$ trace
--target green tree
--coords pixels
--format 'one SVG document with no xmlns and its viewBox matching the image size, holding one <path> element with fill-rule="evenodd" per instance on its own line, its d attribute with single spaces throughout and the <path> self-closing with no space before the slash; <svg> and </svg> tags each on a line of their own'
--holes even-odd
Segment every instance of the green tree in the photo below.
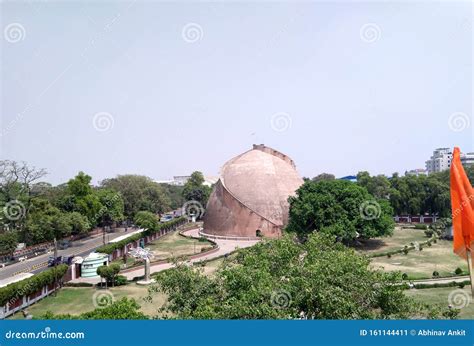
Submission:
<svg viewBox="0 0 474 346">
<path fill-rule="evenodd" d="M 116 263 L 112 263 L 112 264 L 100 266 L 97 269 L 97 274 L 102 278 L 100 279 L 105 279 L 106 286 L 107 288 L 108 283 L 111 283 L 113 287 L 114 286 L 116 277 L 120 271 L 120 265 Z"/>
<path fill-rule="evenodd" d="M 67 184 L 66 194 L 63 198 L 62 205 L 66 211 L 75 211 L 87 217 L 89 223 L 92 227 L 96 225 L 98 221 L 102 207 L 103 207 L 97 194 L 93 189 L 91 183 L 92 177 L 80 171 L 74 178 L 69 180 Z"/>
<path fill-rule="evenodd" d="M 16 232 L 14 231 L 5 231 L 7 232 L 0 233 L 0 254 L 6 254 L 11 256 L 15 250 L 18 244 L 18 236 Z"/>
<path fill-rule="evenodd" d="M 185 201 L 185 200 L 183 196 L 183 191 L 184 187 L 182 186 L 168 184 L 164 183 L 160 183 L 165 195 L 167 196 L 170 202 L 169 207 L 170 209 L 174 210 L 178 209 L 182 207 Z"/>
<path fill-rule="evenodd" d="M 32 190 L 34 185 L 47 174 L 46 170 L 33 168 L 24 162 L 19 162 L 7 160 L 0 160 L 0 229 L 18 230 L 21 242 L 26 240 L 26 224 L 30 210 L 31 201 L 34 196 Z"/>
<path fill-rule="evenodd" d="M 72 213 L 68 213 L 70 219 L 71 227 L 71 231 L 72 235 L 83 235 L 88 233 L 91 227 L 87 218 L 81 214 L 77 212 L 70 212 Z"/>
<path fill-rule="evenodd" d="M 97 195 L 102 206 L 101 210 L 99 211 L 98 218 L 98 224 L 101 226 L 110 226 L 124 219 L 124 202 L 120 194 L 112 190 L 105 189 L 101 189 L 97 191 Z"/>
<path fill-rule="evenodd" d="M 174 317 L 181 319 L 383 319 L 417 318 L 432 316 L 433 310 L 417 304 L 403 293 L 404 288 L 399 284 L 401 279 L 399 274 L 387 273 L 371 269 L 369 259 L 342 244 L 335 242 L 333 237 L 319 234 L 311 234 L 306 242 L 302 243 L 295 241 L 288 235 L 280 239 L 264 241 L 250 248 L 239 250 L 236 256 L 225 260 L 213 276 L 204 275 L 204 271 L 184 265 L 156 274 L 157 284 L 151 287 L 150 292 L 159 291 L 168 295 L 168 302 L 164 307 L 164 311 Z"/>
<path fill-rule="evenodd" d="M 102 187 L 113 190 L 121 194 L 124 202 L 124 214 L 129 220 L 133 220 L 137 211 L 148 211 L 157 214 L 162 213 L 169 210 L 170 202 L 161 185 L 149 178 L 144 176 L 134 175 L 120 175 L 115 178 L 105 180 L 100 183 Z"/>
<path fill-rule="evenodd" d="M 205 180 L 203 174 L 198 171 L 193 172 L 188 180 L 184 186 L 183 192 L 183 196 L 186 201 L 197 201 L 205 208 L 212 189 L 208 186 L 204 185 Z"/>
<path fill-rule="evenodd" d="M 134 222 L 137 226 L 146 230 L 154 230 L 158 228 L 159 222 L 159 221 L 156 215 L 150 212 L 146 211 L 139 211 L 136 215 L 134 221 Z"/>
<path fill-rule="evenodd" d="M 384 200 L 376 200 L 362 187 L 350 182 L 342 180 L 324 180 L 318 182 L 306 181 L 297 191 L 295 196 L 289 198 L 290 205 L 288 230 L 302 235 L 317 231 L 334 235 L 344 242 L 351 242 L 358 237 L 368 238 L 391 235 L 394 228 L 394 223 L 392 217 L 392 210 L 388 202 Z"/>
<path fill-rule="evenodd" d="M 357 173 L 357 184 L 361 186 L 366 188 L 368 192 L 378 199 L 388 199 L 390 195 L 390 187 L 391 187 L 389 179 L 383 175 L 379 175 L 371 177 L 369 173 L 365 171 Z"/>
</svg>

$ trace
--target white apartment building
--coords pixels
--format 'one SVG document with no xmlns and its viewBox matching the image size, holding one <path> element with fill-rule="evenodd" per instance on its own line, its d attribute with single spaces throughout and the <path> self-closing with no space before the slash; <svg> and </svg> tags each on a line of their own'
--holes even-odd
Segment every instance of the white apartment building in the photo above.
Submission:
<svg viewBox="0 0 474 346">
<path fill-rule="evenodd" d="M 428 173 L 426 169 L 418 168 L 420 169 L 415 169 L 405 172 L 405 175 L 412 175 L 416 176 L 427 175 Z"/>
<path fill-rule="evenodd" d="M 474 164 L 474 152 L 469 152 L 471 153 L 461 154 L 461 161 L 463 165 L 470 165 Z"/>
<path fill-rule="evenodd" d="M 428 174 L 436 172 L 440 172 L 449 169 L 451 164 L 452 158 L 452 150 L 449 148 L 439 148 L 434 150 L 433 154 L 430 159 L 426 161 L 426 169 Z M 469 153 L 461 153 L 460 158 L 463 165 L 470 165 L 474 164 L 474 151 Z"/>
</svg>

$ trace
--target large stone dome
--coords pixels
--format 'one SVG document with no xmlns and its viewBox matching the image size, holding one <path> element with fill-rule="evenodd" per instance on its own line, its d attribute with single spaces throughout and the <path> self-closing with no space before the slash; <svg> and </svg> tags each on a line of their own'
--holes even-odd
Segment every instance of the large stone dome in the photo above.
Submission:
<svg viewBox="0 0 474 346">
<path fill-rule="evenodd" d="M 204 233 L 223 236 L 255 237 L 259 234 L 269 237 L 279 237 L 282 229 L 287 223 L 289 206 L 287 200 L 289 196 L 294 194 L 303 181 L 298 174 L 293 161 L 287 156 L 271 148 L 260 145 L 254 145 L 252 149 L 228 161 L 222 168 L 220 177 L 209 199 L 204 217 Z"/>
</svg>

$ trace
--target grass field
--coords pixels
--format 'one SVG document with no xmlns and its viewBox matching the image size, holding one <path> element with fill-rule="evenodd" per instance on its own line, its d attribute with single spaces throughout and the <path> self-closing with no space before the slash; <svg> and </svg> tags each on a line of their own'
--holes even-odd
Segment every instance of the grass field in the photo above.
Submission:
<svg viewBox="0 0 474 346">
<path fill-rule="evenodd" d="M 441 276 L 445 276 L 454 275 L 455 268 L 460 267 L 463 271 L 467 271 L 467 262 L 452 252 L 452 241 L 438 240 L 438 242 L 429 247 L 425 245 L 422 251 L 412 250 L 407 255 L 403 254 L 392 255 L 391 259 L 387 257 L 377 257 L 372 259 L 372 266 L 377 268 L 381 267 L 388 271 L 400 271 L 408 274 L 410 279 L 414 279 L 431 278 L 434 271 L 438 271 Z"/>
<path fill-rule="evenodd" d="M 51 311 L 56 314 L 64 314 L 73 313 L 77 315 L 85 312 L 94 310 L 95 308 L 93 301 L 94 294 L 106 291 L 105 290 L 88 287 L 80 287 L 76 288 L 70 287 L 66 287 L 58 291 L 56 295 L 51 295 L 41 300 L 28 308 L 28 312 L 34 316 L 40 316 L 48 311 Z M 133 283 L 128 285 L 111 288 L 108 290 L 113 296 L 114 300 L 118 300 L 124 297 L 135 299 L 141 307 L 141 311 L 146 314 L 151 316 L 158 315 L 157 310 L 165 302 L 166 298 L 163 294 L 158 293 L 153 295 L 153 302 L 149 303 L 142 299 L 148 295 L 147 287 L 137 285 Z M 19 312 L 9 318 L 13 319 L 23 319 L 23 314 Z"/>
<path fill-rule="evenodd" d="M 206 240 L 189 238 L 180 235 L 178 231 L 168 234 L 146 245 L 155 255 L 152 262 L 181 256 L 190 255 L 201 252 L 203 248 L 208 249 L 212 248 L 212 243 Z M 127 257 L 127 266 L 129 267 L 135 264 L 136 260 L 132 257 Z M 123 264 L 122 258 L 118 258 L 113 263 Z"/>
<path fill-rule="evenodd" d="M 159 260 L 175 257 L 186 255 L 190 255 L 201 252 L 203 248 L 210 249 L 213 245 L 209 242 L 198 239 L 194 239 L 181 236 L 178 232 L 174 232 L 166 235 L 158 239 L 151 243 L 146 245 L 154 252 L 155 256 L 154 261 Z"/>
<path fill-rule="evenodd" d="M 406 255 L 402 253 L 393 255 L 389 258 L 387 256 L 371 258 L 372 267 L 377 268 L 382 268 L 386 271 L 398 271 L 408 274 L 409 279 L 422 279 L 431 278 L 434 271 L 436 271 L 442 276 L 447 276 L 454 275 L 455 268 L 460 267 L 463 271 L 467 271 L 467 265 L 465 261 L 459 257 L 453 254 L 451 241 L 439 240 L 431 246 L 424 245 L 422 251 L 412 250 Z M 417 242 L 420 243 L 428 239 L 422 230 L 407 228 L 396 227 L 392 237 L 382 238 L 377 238 L 366 241 L 356 249 L 368 255 L 376 253 L 385 252 L 402 248 L 406 245 Z"/>
<path fill-rule="evenodd" d="M 428 240 L 423 230 L 421 230 L 410 228 L 402 228 L 397 226 L 394 231 L 392 236 L 390 237 L 377 238 L 365 240 L 357 249 L 365 253 L 370 254 L 395 250 L 401 249 L 406 245 L 410 245 L 410 243 L 418 242 L 422 242 Z"/>
<path fill-rule="evenodd" d="M 457 297 L 459 300 L 452 298 L 451 305 L 460 304 L 459 307 L 463 306 L 459 315 L 458 318 L 463 319 L 474 319 L 474 303 L 471 298 L 471 290 L 470 286 L 465 286 L 462 290 L 463 294 L 458 293 L 460 289 L 451 287 L 447 288 L 441 288 L 419 289 L 407 290 L 406 294 L 411 297 L 420 302 L 431 304 L 435 304 L 447 307 L 450 303 L 448 297 L 452 291 L 453 297 Z"/>
</svg>

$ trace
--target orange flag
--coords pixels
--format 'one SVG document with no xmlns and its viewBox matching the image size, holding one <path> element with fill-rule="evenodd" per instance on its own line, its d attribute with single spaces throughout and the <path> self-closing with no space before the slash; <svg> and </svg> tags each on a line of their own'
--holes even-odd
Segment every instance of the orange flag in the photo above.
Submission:
<svg viewBox="0 0 474 346">
<path fill-rule="evenodd" d="M 466 250 L 474 250 L 474 190 L 465 172 L 460 159 L 460 149 L 456 146 L 454 149 L 450 172 L 451 195 L 453 234 L 454 238 L 453 245 L 454 252 L 465 259 L 467 258 Z"/>
</svg>

